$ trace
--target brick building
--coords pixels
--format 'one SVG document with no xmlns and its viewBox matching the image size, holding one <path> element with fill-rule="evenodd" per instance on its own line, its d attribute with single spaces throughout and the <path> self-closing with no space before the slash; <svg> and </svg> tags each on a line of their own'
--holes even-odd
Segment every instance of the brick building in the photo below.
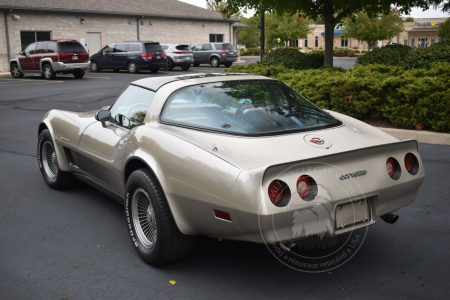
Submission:
<svg viewBox="0 0 450 300">
<path fill-rule="evenodd" d="M 0 71 L 9 71 L 9 58 L 15 55 L 30 43 L 40 40 L 57 39 L 74 39 L 80 41 L 91 55 L 95 53 L 109 43 L 128 40 L 150 40 L 168 43 L 180 43 L 193 44 L 212 41 L 236 43 L 236 29 L 240 20 L 235 18 L 224 20 L 220 13 L 205 9 L 175 0 L 136 0 L 132 1 L 114 0 L 0 0 Z"/>
<path fill-rule="evenodd" d="M 389 42 L 393 42 L 414 47 L 427 47 L 439 41 L 438 30 L 440 23 L 445 22 L 446 18 L 415 18 L 413 22 L 404 22 L 404 31 L 399 36 L 395 37 L 391 40 L 382 41 L 383 46 Z M 300 39 L 298 42 L 298 47 L 316 49 L 325 49 L 325 25 L 315 24 L 310 26 L 312 26 L 313 30 L 306 39 Z M 358 40 L 345 37 L 345 29 L 336 29 L 334 32 L 334 48 L 356 48 L 360 50 L 367 50 L 368 48 L 367 43 L 358 41 Z"/>
</svg>

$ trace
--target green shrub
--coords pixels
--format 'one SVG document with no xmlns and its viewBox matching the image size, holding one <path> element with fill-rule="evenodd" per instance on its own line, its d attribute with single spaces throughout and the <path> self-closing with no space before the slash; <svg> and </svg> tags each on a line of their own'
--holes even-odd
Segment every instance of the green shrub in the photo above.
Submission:
<svg viewBox="0 0 450 300">
<path fill-rule="evenodd" d="M 234 66 L 226 71 L 232 72 L 240 72 L 264 75 L 283 81 L 314 103 L 322 108 L 336 111 L 363 120 L 386 121 L 399 128 L 413 129 L 419 125 L 425 130 L 431 130 L 450 133 L 450 70 L 450 63 L 436 63 L 429 69 L 418 69 L 406 70 L 401 66 L 373 65 L 357 65 L 346 71 L 341 68 L 330 68 L 324 67 L 319 69 L 299 70 L 289 69 L 282 65 L 273 65 L 253 64 L 246 66 Z"/>
<path fill-rule="evenodd" d="M 403 60 L 402 65 L 407 69 L 419 68 L 430 69 L 434 63 L 439 62 L 450 62 L 450 40 L 445 40 L 435 44 L 427 48 L 414 49 L 414 51 L 409 52 L 405 59 Z"/>
<path fill-rule="evenodd" d="M 376 64 L 381 64 L 393 66 L 400 66 L 407 55 L 413 48 L 402 45 L 396 44 L 394 45 L 388 45 L 384 47 L 380 48 L 376 48 L 362 56 L 358 57 L 356 63 L 363 65 Z"/>
<path fill-rule="evenodd" d="M 317 51 L 306 53 L 301 53 L 298 49 L 292 48 L 281 48 L 276 50 L 272 51 L 265 56 L 262 62 L 263 65 L 271 66 L 276 65 L 283 65 L 291 69 L 303 70 L 307 69 L 323 67 L 324 63 L 324 55 L 323 51 Z"/>
</svg>

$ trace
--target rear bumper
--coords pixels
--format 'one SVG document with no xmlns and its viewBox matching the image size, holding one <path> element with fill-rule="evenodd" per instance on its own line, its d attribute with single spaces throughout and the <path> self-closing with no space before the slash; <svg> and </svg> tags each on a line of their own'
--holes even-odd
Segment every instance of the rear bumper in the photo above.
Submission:
<svg viewBox="0 0 450 300">
<path fill-rule="evenodd" d="M 139 70 L 144 70 L 161 69 L 165 68 L 167 64 L 166 60 L 164 59 L 165 60 L 160 60 L 156 61 L 150 60 L 145 61 L 145 60 L 140 61 L 136 61 L 137 66 Z"/>
<path fill-rule="evenodd" d="M 66 64 L 62 62 L 53 62 L 51 63 L 53 71 L 58 72 L 67 72 L 69 73 L 75 71 L 83 71 L 89 69 L 90 65 L 90 61 L 89 61 L 85 63 L 74 63 Z"/>
</svg>

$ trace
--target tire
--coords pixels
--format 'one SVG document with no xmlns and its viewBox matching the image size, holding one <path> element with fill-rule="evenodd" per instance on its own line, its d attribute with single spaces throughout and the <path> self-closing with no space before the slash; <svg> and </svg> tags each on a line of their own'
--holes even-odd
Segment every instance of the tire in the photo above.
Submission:
<svg viewBox="0 0 450 300">
<path fill-rule="evenodd" d="M 48 186 L 53 189 L 58 190 L 64 189 L 74 185 L 75 179 L 71 173 L 60 170 L 58 163 L 58 158 L 56 154 L 55 148 L 52 137 L 49 130 L 45 129 L 39 134 L 37 152 L 38 161 L 40 170 L 43 177 Z"/>
<path fill-rule="evenodd" d="M 126 186 L 125 213 L 127 224 L 132 242 L 138 254 L 143 260 L 151 265 L 161 265 L 173 262 L 182 259 L 188 255 L 192 248 L 194 240 L 194 236 L 188 236 L 181 233 L 178 229 L 171 213 L 165 197 L 159 183 L 153 175 L 148 169 L 140 169 L 133 172 L 128 179 Z"/>
<path fill-rule="evenodd" d="M 17 78 L 22 78 L 24 75 L 20 70 L 17 64 L 16 63 L 12 63 L 14 64 L 11 64 L 10 70 L 11 70 L 10 72 L 12 76 L 12 77 Z"/>
<path fill-rule="evenodd" d="M 220 60 L 216 57 L 212 57 L 210 60 L 210 65 L 213 67 L 219 67 L 220 65 Z"/>
<path fill-rule="evenodd" d="M 85 73 L 84 71 L 79 71 L 81 72 L 74 72 L 73 75 L 75 78 L 80 79 L 84 77 Z"/>
<path fill-rule="evenodd" d="M 229 63 L 224 63 L 224 66 L 227 67 L 227 68 L 232 66 L 232 62 L 227 62 Z"/>
<path fill-rule="evenodd" d="M 200 66 L 200 64 L 198 63 L 194 63 L 193 66 L 196 67 Z"/>
<path fill-rule="evenodd" d="M 91 61 L 90 68 L 91 72 L 99 72 L 100 70 L 96 61 Z"/>
<path fill-rule="evenodd" d="M 134 74 L 139 72 L 139 71 L 135 62 L 131 61 L 128 65 L 127 68 L 129 72 L 130 73 Z"/>
<path fill-rule="evenodd" d="M 52 68 L 50 64 L 47 63 L 43 65 L 43 77 L 48 80 L 50 80 L 55 79 L 56 75 Z"/>
<path fill-rule="evenodd" d="M 153 73 L 157 73 L 159 70 L 157 67 L 156 69 L 154 68 L 149 70 L 151 71 L 149 72 Z"/>
<path fill-rule="evenodd" d="M 189 70 L 190 68 L 190 64 L 186 65 L 182 65 L 181 68 L 183 70 Z"/>
<path fill-rule="evenodd" d="M 167 58 L 167 63 L 165 69 L 165 70 L 170 71 L 174 68 L 174 65 L 171 59 L 169 58 Z"/>
</svg>

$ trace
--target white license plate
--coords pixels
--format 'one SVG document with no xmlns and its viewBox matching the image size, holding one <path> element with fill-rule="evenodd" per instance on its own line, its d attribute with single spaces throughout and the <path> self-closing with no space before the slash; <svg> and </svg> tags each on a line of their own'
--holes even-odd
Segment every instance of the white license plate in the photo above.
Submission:
<svg viewBox="0 0 450 300">
<path fill-rule="evenodd" d="M 359 225 L 365 223 L 369 223 L 370 219 L 370 211 L 367 199 L 361 199 L 355 201 L 337 205 L 336 210 L 336 231 L 344 229 L 355 225 Z"/>
<path fill-rule="evenodd" d="M 78 57 L 76 56 L 72 56 L 72 60 L 78 60 Z"/>
<path fill-rule="evenodd" d="M 160 56 L 156 56 L 156 59 L 160 59 Z"/>
</svg>

